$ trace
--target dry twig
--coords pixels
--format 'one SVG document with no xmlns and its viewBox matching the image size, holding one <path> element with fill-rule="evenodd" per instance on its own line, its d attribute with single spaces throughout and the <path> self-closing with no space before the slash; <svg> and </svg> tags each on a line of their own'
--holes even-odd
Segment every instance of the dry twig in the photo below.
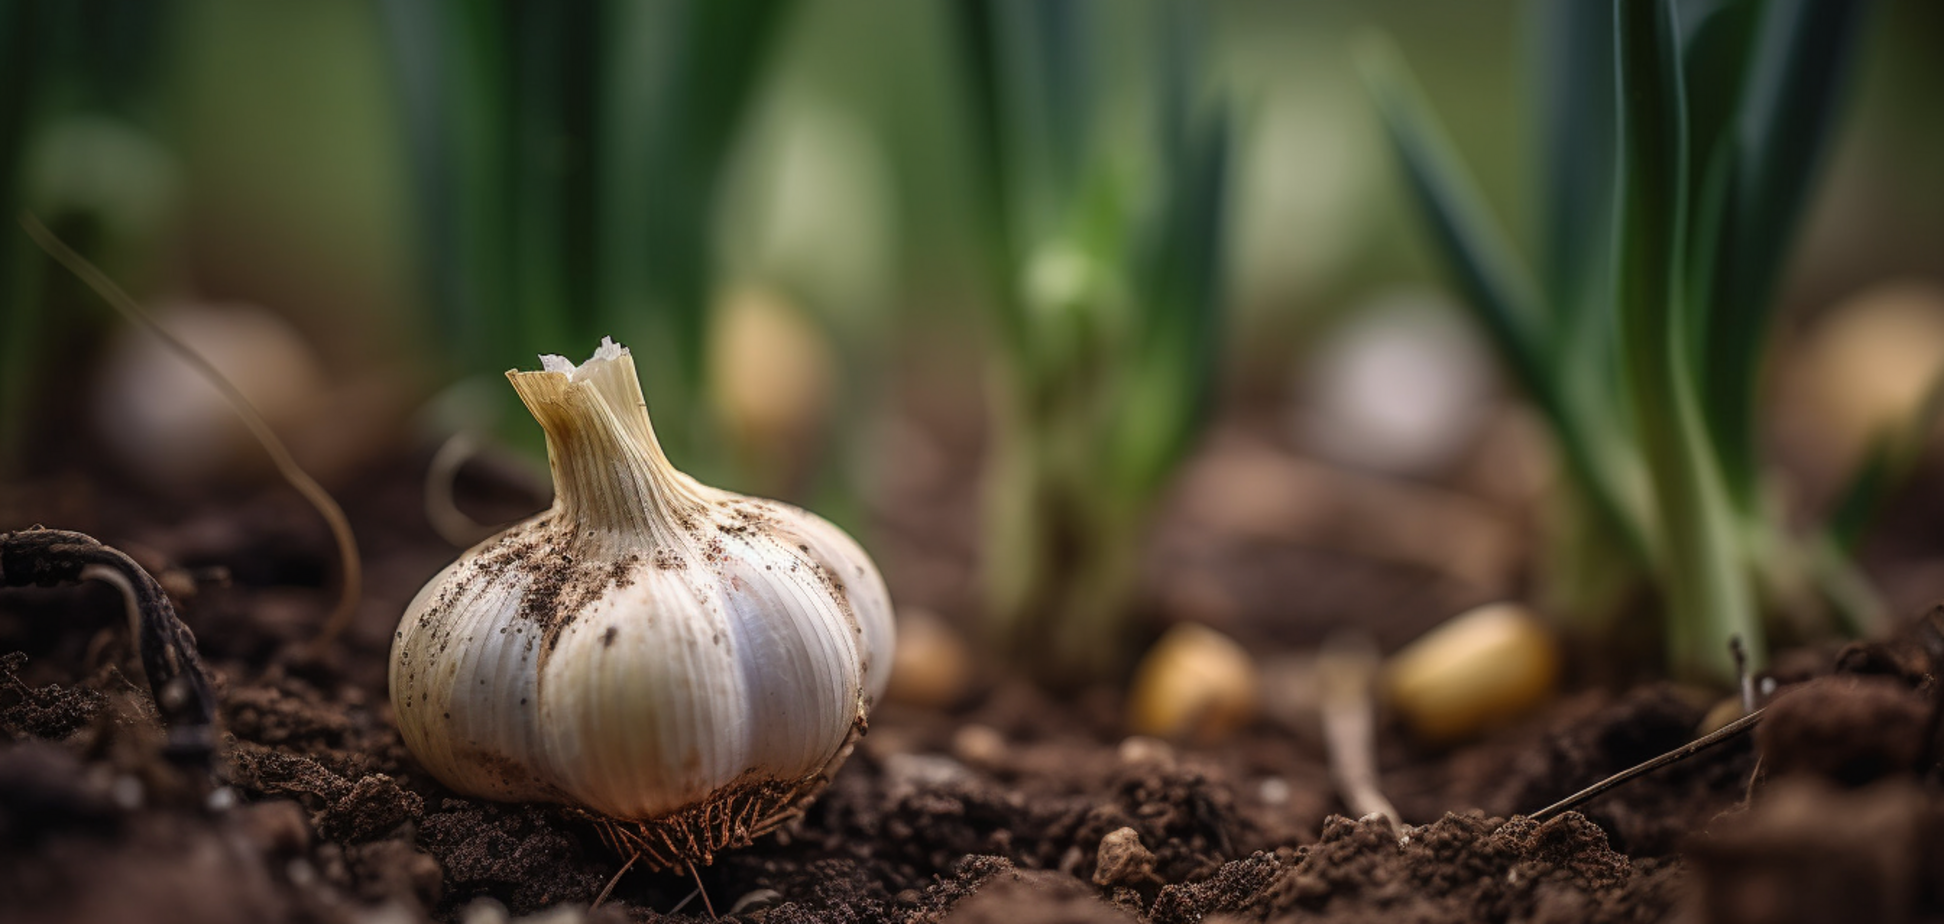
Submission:
<svg viewBox="0 0 1944 924">
<path fill-rule="evenodd" d="M 1641 775 L 1685 759 L 1729 740 L 1736 736 L 1753 728 L 1759 721 L 1766 709 L 1757 709 L 1711 733 L 1670 751 L 1608 777 L 1528 816 L 1532 821 L 1541 821 L 1571 809 Z"/>
<path fill-rule="evenodd" d="M 1395 827 L 1402 827 L 1401 818 L 1380 789 L 1376 754 L 1375 709 L 1372 692 L 1379 657 L 1372 643 L 1366 638 L 1337 636 L 1325 643 L 1317 658 L 1317 672 L 1321 689 L 1321 714 L 1331 773 L 1346 806 L 1355 818 L 1376 814 L 1388 818 Z"/>
<path fill-rule="evenodd" d="M 310 644 L 315 652 L 328 648 L 351 622 L 362 594 L 362 569 L 356 541 L 344 512 L 328 492 L 298 465 L 285 446 L 244 394 L 203 356 L 168 330 L 102 271 L 63 242 L 32 214 L 22 211 L 18 221 L 37 244 L 130 321 L 151 332 L 218 390 L 271 458 L 280 475 L 313 505 L 326 521 L 335 539 L 341 566 L 341 591 L 338 604 Z"/>
</svg>

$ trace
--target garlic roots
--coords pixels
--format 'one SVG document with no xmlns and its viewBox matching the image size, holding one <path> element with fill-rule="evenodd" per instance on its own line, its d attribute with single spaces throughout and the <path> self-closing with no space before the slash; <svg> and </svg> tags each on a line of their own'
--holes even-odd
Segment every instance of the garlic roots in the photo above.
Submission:
<svg viewBox="0 0 1944 924">
<path fill-rule="evenodd" d="M 707 487 L 673 468 L 657 444 L 629 352 L 605 339 L 593 358 L 578 367 L 559 356 L 542 357 L 543 370 L 507 376 L 545 432 L 556 494 L 552 508 L 471 549 L 427 584 L 410 605 L 396 633 L 390 668 L 391 697 L 405 743 L 427 769 L 453 790 L 493 800 L 560 802 L 599 817 L 615 844 L 665 868 L 712 861 L 716 851 L 744 845 L 798 813 L 845 757 L 889 678 L 893 649 L 892 611 L 882 578 L 864 551 L 835 525 L 795 507 Z"/>
</svg>

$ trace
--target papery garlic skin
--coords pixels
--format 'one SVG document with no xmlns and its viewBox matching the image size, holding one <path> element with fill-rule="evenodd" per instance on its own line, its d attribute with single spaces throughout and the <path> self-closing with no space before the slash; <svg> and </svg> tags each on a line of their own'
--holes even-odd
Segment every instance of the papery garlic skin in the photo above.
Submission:
<svg viewBox="0 0 1944 924">
<path fill-rule="evenodd" d="M 636 823 L 651 862 L 710 862 L 713 851 L 745 842 L 801 807 L 842 760 L 888 680 L 893 640 L 891 605 L 881 577 L 863 550 L 837 527 L 798 508 L 706 487 L 672 468 L 656 443 L 629 352 L 605 340 L 593 358 L 579 366 L 549 355 L 538 372 L 508 372 L 509 379 L 546 432 L 556 492 L 553 508 L 475 547 L 429 582 L 410 604 L 395 636 L 390 673 L 393 706 L 406 744 L 428 770 L 455 790 L 485 798 L 560 802 L 617 821 Z"/>
</svg>

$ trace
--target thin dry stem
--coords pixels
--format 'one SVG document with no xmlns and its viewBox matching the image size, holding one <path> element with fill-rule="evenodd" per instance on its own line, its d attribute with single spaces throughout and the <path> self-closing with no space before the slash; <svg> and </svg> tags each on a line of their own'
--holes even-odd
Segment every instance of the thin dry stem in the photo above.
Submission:
<svg viewBox="0 0 1944 924">
<path fill-rule="evenodd" d="M 1729 644 L 1738 682 L 1738 688 L 1744 715 L 1754 711 L 1756 707 L 1756 694 L 1753 676 L 1749 668 L 1749 659 L 1744 641 L 1739 633 L 1730 637 Z"/>
<path fill-rule="evenodd" d="M 1332 638 L 1318 655 L 1317 671 L 1321 687 L 1321 713 L 1331 772 L 1343 801 L 1353 816 L 1382 815 L 1398 828 L 1402 827 L 1400 816 L 1381 790 L 1376 756 L 1375 709 L 1372 691 L 1378 660 L 1375 647 L 1366 636 Z"/>
<path fill-rule="evenodd" d="M 426 518 L 436 533 L 450 544 L 460 548 L 470 547 L 494 534 L 495 528 L 481 523 L 458 508 L 454 496 L 454 486 L 459 470 L 479 452 L 479 440 L 472 432 L 463 430 L 454 433 L 440 445 L 428 465 L 424 486 Z"/>
<path fill-rule="evenodd" d="M 716 919 L 718 916 L 707 893 L 705 888 L 700 879 L 698 869 L 694 863 L 690 862 L 688 866 L 691 876 L 696 885 L 698 894 L 700 894 L 705 908 L 711 919 Z"/>
<path fill-rule="evenodd" d="M 641 853 L 633 853 L 629 858 L 607 883 L 589 906 L 590 911 L 600 906 L 607 898 L 623 876 L 640 858 Z"/>
<path fill-rule="evenodd" d="M 1537 822 L 1571 809 L 1622 784 L 1648 772 L 1679 761 L 1724 742 L 1754 727 L 1766 710 L 1757 709 L 1711 733 L 1673 750 L 1621 771 L 1528 816 L 1530 820 Z"/>
<path fill-rule="evenodd" d="M 202 355 L 173 334 L 95 265 L 66 245 L 30 212 L 22 211 L 18 221 L 36 243 L 131 322 L 152 332 L 173 352 L 212 385 L 216 387 L 271 458 L 281 477 L 310 502 L 328 524 L 336 543 L 341 565 L 341 593 L 335 608 L 310 644 L 313 651 L 321 651 L 333 644 L 350 623 L 363 592 L 361 563 L 355 537 L 340 506 L 316 480 L 303 470 L 246 396 Z"/>
</svg>

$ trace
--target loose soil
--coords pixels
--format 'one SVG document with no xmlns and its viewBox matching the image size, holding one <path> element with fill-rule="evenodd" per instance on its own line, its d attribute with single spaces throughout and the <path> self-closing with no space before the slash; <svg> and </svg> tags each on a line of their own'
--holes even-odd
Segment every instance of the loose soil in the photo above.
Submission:
<svg viewBox="0 0 1944 924">
<path fill-rule="evenodd" d="M 1777 661 L 1778 697 L 1757 732 L 1633 782 L 1541 824 L 1522 816 L 1613 772 L 1691 740 L 1716 701 L 1667 683 L 1581 688 L 1480 743 L 1436 751 L 1389 729 L 1379 749 L 1384 786 L 1408 824 L 1341 817 L 1318 726 L 1301 693 L 1302 651 L 1332 626 L 1359 620 L 1388 648 L 1461 606 L 1507 592 L 1519 555 L 1507 553 L 1455 576 L 1410 559 L 1233 529 L 1179 509 L 1167 515 L 1154 555 L 1183 566 L 1151 569 L 1148 631 L 1178 617 L 1210 620 L 1264 650 L 1271 691 L 1265 717 L 1227 741 L 1196 747 L 1127 737 L 1112 689 L 1057 700 L 993 674 L 948 711 L 884 704 L 858 750 L 800 823 L 697 872 L 707 900 L 721 916 L 759 922 L 1372 921 L 1944 920 L 1944 802 L 1938 791 L 1937 635 L 1920 622 L 1891 643 L 1796 651 Z M 344 642 L 319 659 L 302 653 L 330 605 L 330 541 L 309 511 L 278 487 L 180 502 L 117 492 L 112 474 L 15 484 L 0 492 L 0 529 L 42 523 L 86 531 L 132 554 L 169 586 L 216 677 L 225 736 L 214 779 L 167 761 L 117 595 L 105 586 L 0 591 L 0 917 L 10 921 L 307 921 L 708 920 L 689 876 L 622 868 L 590 824 L 552 806 L 492 804 L 450 793 L 419 769 L 393 728 L 384 680 L 390 629 L 415 589 L 456 552 L 426 529 L 419 494 L 423 456 L 380 464 L 340 489 L 363 541 L 370 592 Z M 969 625 L 969 500 L 941 474 L 906 486 L 903 501 L 877 516 L 877 544 L 896 598 Z M 458 485 L 470 512 L 504 520 L 538 501 L 474 473 Z M 1218 460 L 1263 449 L 1217 436 Z"/>
</svg>

